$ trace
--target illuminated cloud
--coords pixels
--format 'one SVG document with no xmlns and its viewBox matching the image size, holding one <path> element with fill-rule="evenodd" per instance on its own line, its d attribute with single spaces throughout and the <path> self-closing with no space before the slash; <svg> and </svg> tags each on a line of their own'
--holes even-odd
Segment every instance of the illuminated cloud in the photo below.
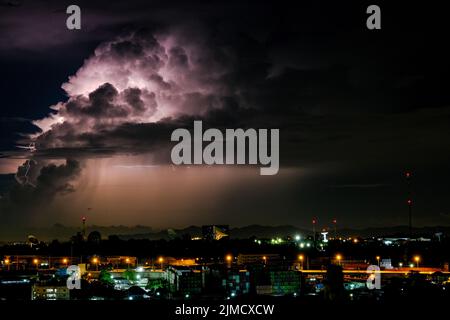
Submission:
<svg viewBox="0 0 450 320">
<path fill-rule="evenodd" d="M 223 109 L 226 104 L 226 97 L 230 92 L 222 78 L 226 70 L 225 66 L 212 57 L 214 53 L 203 43 L 188 42 L 183 40 L 183 35 L 173 32 L 169 34 L 151 34 L 145 31 L 139 31 L 100 45 L 92 56 L 86 60 L 84 64 L 62 87 L 69 96 L 68 102 L 61 102 L 51 108 L 55 111 L 44 119 L 33 121 L 43 132 L 34 136 L 39 150 L 63 148 L 90 148 L 94 147 L 120 149 L 125 139 L 131 145 L 134 138 L 141 142 L 143 131 L 152 131 L 156 123 L 166 123 L 178 118 L 193 116 L 203 116 L 210 111 Z M 148 124 L 153 125 L 148 128 L 143 128 Z"/>
</svg>

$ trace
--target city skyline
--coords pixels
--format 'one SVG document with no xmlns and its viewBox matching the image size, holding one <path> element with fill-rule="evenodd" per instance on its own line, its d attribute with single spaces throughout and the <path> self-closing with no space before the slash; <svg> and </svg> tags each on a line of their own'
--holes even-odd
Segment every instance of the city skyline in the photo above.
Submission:
<svg viewBox="0 0 450 320">
<path fill-rule="evenodd" d="M 174 1 L 170 3 L 141 1 L 111 3 L 99 0 L 78 2 L 82 15 L 81 30 L 68 30 L 66 24 L 68 3 L 58 1 L 20 2 L 14 6 L 1 2 L 0 61 L 2 98 L 0 112 L 0 200 L 1 234 L 21 234 L 30 228 L 45 229 L 57 224 L 77 226 L 82 216 L 88 216 L 91 224 L 106 226 L 117 225 L 145 225 L 158 229 L 220 223 L 239 227 L 255 224 L 272 226 L 289 225 L 308 228 L 313 216 L 327 222 L 337 218 L 340 226 L 353 229 L 376 227 L 408 226 L 410 207 L 413 227 L 450 226 L 450 207 L 448 200 L 450 172 L 449 161 L 450 71 L 449 52 L 442 40 L 447 35 L 442 13 L 416 6 L 405 8 L 398 4 L 382 6 L 382 30 L 368 30 L 366 6 L 337 3 L 299 3 L 297 10 L 290 10 L 287 4 L 220 1 L 210 3 Z M 202 121 L 205 128 L 230 129 L 279 129 L 280 167 L 276 176 L 259 176 L 259 166 L 236 165 L 224 166 L 172 165 L 170 156 L 172 132 L 177 129 L 193 129 L 193 121 Z M 417 26 L 409 22 L 412 16 L 427 22 Z"/>
</svg>

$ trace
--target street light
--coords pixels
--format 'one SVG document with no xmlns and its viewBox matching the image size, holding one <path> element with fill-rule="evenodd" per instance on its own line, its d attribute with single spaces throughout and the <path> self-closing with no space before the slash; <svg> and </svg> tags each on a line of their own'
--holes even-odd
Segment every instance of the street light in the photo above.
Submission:
<svg viewBox="0 0 450 320">
<path fill-rule="evenodd" d="M 380 256 L 376 256 L 376 259 L 378 263 L 378 268 L 380 265 Z"/>
<path fill-rule="evenodd" d="M 414 257 L 414 261 L 416 262 L 416 266 L 418 269 L 419 266 L 420 258 L 421 257 L 417 255 Z"/>
<path fill-rule="evenodd" d="M 68 260 L 69 259 L 65 258 L 62 260 L 63 264 L 67 265 L 68 264 Z"/>
<path fill-rule="evenodd" d="M 301 268 L 303 271 L 304 267 L 303 263 L 304 259 L 304 255 L 302 254 L 301 253 L 298 257 L 298 259 L 301 263 Z"/>
<path fill-rule="evenodd" d="M 129 268 L 130 260 L 129 258 L 126 258 L 125 261 L 127 264 L 127 268 Z"/>
<path fill-rule="evenodd" d="M 10 262 L 9 258 L 6 258 L 4 261 L 4 262 L 7 266 L 8 272 L 10 269 Z"/>
<path fill-rule="evenodd" d="M 160 263 L 161 267 L 162 270 L 163 268 L 163 264 L 164 260 L 163 257 L 159 257 L 158 262 Z"/>
<path fill-rule="evenodd" d="M 341 265 L 342 256 L 339 254 L 336 255 L 336 260 L 338 261 L 338 265 Z"/>
<path fill-rule="evenodd" d="M 98 271 L 98 267 L 99 259 L 96 257 L 95 256 L 92 260 L 92 261 L 96 266 L 96 271 Z"/>
</svg>

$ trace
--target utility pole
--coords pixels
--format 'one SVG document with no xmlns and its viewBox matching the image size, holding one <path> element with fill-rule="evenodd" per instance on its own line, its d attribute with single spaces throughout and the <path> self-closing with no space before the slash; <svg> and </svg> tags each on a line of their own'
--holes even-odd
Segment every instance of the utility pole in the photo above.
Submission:
<svg viewBox="0 0 450 320">
<path fill-rule="evenodd" d="M 84 215 L 82 218 L 82 236 L 84 242 L 86 239 L 86 218 Z"/>
<path fill-rule="evenodd" d="M 314 246 L 316 242 L 316 229 L 315 229 L 317 221 L 316 218 L 313 218 L 312 221 L 313 237 L 314 242 Z"/>
<path fill-rule="evenodd" d="M 333 219 L 334 231 L 334 240 L 337 240 L 337 219 L 335 218 Z"/>
<path fill-rule="evenodd" d="M 407 181 L 408 197 L 407 201 L 408 209 L 408 220 L 409 234 L 410 240 L 412 237 L 412 208 L 413 202 L 412 198 L 411 179 L 412 175 L 409 171 L 405 173 L 406 181 Z"/>
</svg>

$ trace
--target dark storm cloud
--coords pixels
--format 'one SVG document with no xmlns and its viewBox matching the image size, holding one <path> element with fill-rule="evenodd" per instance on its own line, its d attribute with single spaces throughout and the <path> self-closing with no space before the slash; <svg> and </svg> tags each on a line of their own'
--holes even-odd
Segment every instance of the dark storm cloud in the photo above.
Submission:
<svg viewBox="0 0 450 320">
<path fill-rule="evenodd" d="M 186 30 L 201 30 L 203 32 L 185 31 L 184 43 L 205 42 L 211 53 L 202 57 L 208 67 L 212 61 L 219 62 L 227 69 L 219 79 L 228 92 L 220 96 L 195 92 L 186 93 L 182 108 L 194 114 L 200 109 L 204 117 L 230 126 L 238 122 L 248 126 L 265 126 L 269 123 L 285 129 L 287 140 L 300 138 L 311 149 L 317 141 L 329 143 L 336 140 L 346 140 L 352 133 L 348 133 L 345 124 L 369 120 L 371 113 L 384 113 L 411 112 L 415 109 L 448 106 L 448 97 L 441 92 L 448 74 L 448 62 L 437 68 L 437 62 L 427 61 L 432 67 L 425 72 L 425 49 L 421 43 L 427 30 L 411 34 L 392 24 L 392 16 L 396 11 L 390 8 L 382 19 L 393 31 L 389 33 L 381 31 L 379 35 L 370 34 L 360 25 L 363 20 L 359 13 L 365 7 L 331 3 L 301 4 L 294 10 L 268 3 L 258 5 L 242 4 L 235 11 L 235 2 L 215 2 L 210 5 L 202 2 L 172 2 L 173 10 L 169 10 L 169 5 L 162 2 L 154 2 L 150 5 L 143 1 L 134 1 L 132 6 L 120 1 L 109 5 L 99 1 L 88 4 L 81 2 L 88 12 L 103 12 L 104 22 L 114 28 L 121 20 L 115 20 L 127 6 L 127 17 L 138 25 L 151 26 L 149 30 L 137 32 L 132 39 L 110 43 L 110 53 L 100 59 L 115 59 L 119 61 L 137 60 L 145 70 L 156 70 L 162 63 L 158 55 L 144 55 L 144 48 L 154 48 L 156 53 L 164 50 L 154 37 L 154 30 L 169 29 L 177 25 Z M 72 112 L 89 113 L 110 112 L 109 116 L 121 117 L 127 114 L 119 105 L 112 109 L 109 100 L 95 101 L 86 102 L 81 97 L 68 102 L 68 112 L 72 104 L 91 103 L 91 107 L 84 109 L 74 107 Z M 189 61 L 183 43 L 168 50 L 168 66 L 176 67 L 180 73 Z M 162 90 L 169 90 L 175 85 L 156 72 L 150 72 L 146 80 L 155 84 Z M 227 110 L 208 107 L 225 99 L 232 101 L 229 105 L 238 105 Z M 81 133 L 82 140 L 89 140 L 96 132 Z M 204 73 L 197 73 L 198 79 L 207 82 L 202 76 L 208 74 L 207 66 Z M 105 134 L 116 131 L 112 128 L 100 128 Z M 74 126 L 67 125 L 62 131 L 74 131 Z M 85 94 L 91 97 L 97 87 Z M 99 147 L 88 143 L 85 148 Z M 441 49 L 435 55 L 444 56 Z M 143 105 L 135 98 L 138 108 Z M 63 134 L 72 142 L 71 135 Z M 248 109 L 256 111 L 250 116 Z M 149 18 L 145 24 L 143 17 Z M 131 102 L 127 97 L 125 103 Z"/>
<path fill-rule="evenodd" d="M 36 180 L 37 181 L 36 190 L 37 192 L 41 192 L 50 196 L 55 194 L 72 192 L 74 189 L 72 185 L 68 182 L 72 180 L 80 173 L 81 169 L 79 162 L 75 160 L 68 159 L 65 164 L 60 165 L 50 164 L 46 166 L 42 167 L 38 176 Z"/>
<path fill-rule="evenodd" d="M 61 113 L 62 116 L 79 117 L 80 121 L 96 118 L 101 123 L 108 119 L 121 118 L 125 118 L 133 116 L 139 116 L 145 113 L 150 117 L 156 110 L 157 106 L 154 93 L 149 92 L 138 88 L 129 88 L 125 90 L 120 94 L 115 87 L 107 82 L 89 94 L 88 98 L 82 96 L 78 96 L 70 100 L 66 105 L 64 112 Z M 142 101 L 145 97 L 146 102 Z"/>
<path fill-rule="evenodd" d="M 0 6 L 11 6 L 13 7 L 22 5 L 22 2 L 24 1 L 16 0 L 1 0 L 0 2 Z"/>
<path fill-rule="evenodd" d="M 74 192 L 75 188 L 72 182 L 78 177 L 81 172 L 81 164 L 76 160 L 68 159 L 62 164 L 49 163 L 45 161 L 31 159 L 26 161 L 23 165 L 19 167 L 14 180 L 11 175 L 0 175 L 5 179 L 0 179 L 2 181 L 9 177 L 9 188 L 4 188 L 0 198 L 0 215 L 4 223 L 1 227 L 1 231 L 4 232 L 6 227 L 11 223 L 18 225 L 30 223 L 31 219 L 43 217 L 42 206 L 47 205 L 58 195 L 63 195 Z M 20 215 L 16 214 L 20 211 Z"/>
<path fill-rule="evenodd" d="M 27 135 L 34 133 L 39 132 L 39 128 L 32 124 L 32 120 L 18 117 L 0 117 L 0 151 L 13 150 L 18 143 L 22 140 L 28 140 Z"/>
<path fill-rule="evenodd" d="M 26 168 L 27 164 L 25 163 L 18 169 L 17 176 L 22 178 L 27 173 L 29 180 L 20 179 L 8 195 L 7 198 L 13 206 L 28 208 L 52 200 L 56 195 L 69 193 L 75 190 L 71 182 L 81 173 L 81 167 L 79 162 L 75 160 L 69 159 L 64 163 L 59 165 L 53 163 L 47 164 L 42 164 L 31 160 L 27 160 L 33 163 L 28 171 Z"/>
</svg>

